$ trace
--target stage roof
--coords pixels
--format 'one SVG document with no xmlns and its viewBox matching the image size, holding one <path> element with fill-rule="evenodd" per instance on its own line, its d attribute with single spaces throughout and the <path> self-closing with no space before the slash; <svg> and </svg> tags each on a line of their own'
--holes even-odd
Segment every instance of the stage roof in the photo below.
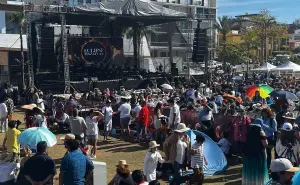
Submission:
<svg viewBox="0 0 300 185">
<path fill-rule="evenodd" d="M 179 17 L 184 18 L 186 17 L 186 13 L 181 12 L 166 8 L 160 5 L 152 3 L 151 1 L 141 0 L 105 0 L 107 1 L 92 4 L 88 4 L 84 5 L 76 6 L 73 8 L 77 11 L 90 12 L 98 12 L 105 13 L 113 15 L 132 16 L 147 17 L 153 17 L 151 16 L 160 17 L 170 17 L 175 18 Z"/>
<path fill-rule="evenodd" d="M 86 25 L 93 26 L 102 25 L 109 22 L 114 24 L 115 26 L 124 27 L 131 27 L 139 25 L 146 26 L 186 20 L 188 15 L 185 13 L 166 8 L 161 5 L 156 4 L 150 1 L 140 0 L 107 0 L 107 1 L 91 4 L 76 6 L 72 7 L 68 7 L 66 13 L 67 25 Z M 50 13 L 43 19 L 47 21 L 45 22 L 59 23 L 59 18 L 56 14 Z M 48 13 L 43 12 L 45 16 Z"/>
</svg>

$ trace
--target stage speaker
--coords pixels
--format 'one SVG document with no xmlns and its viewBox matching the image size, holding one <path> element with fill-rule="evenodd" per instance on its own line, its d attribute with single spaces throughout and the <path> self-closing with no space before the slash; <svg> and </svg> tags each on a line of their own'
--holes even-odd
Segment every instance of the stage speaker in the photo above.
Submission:
<svg viewBox="0 0 300 185">
<path fill-rule="evenodd" d="M 41 30 L 41 54 L 40 69 L 47 69 L 53 71 L 55 71 L 57 67 L 57 60 L 55 56 L 54 45 L 54 28 L 52 27 L 42 27 Z"/>
<path fill-rule="evenodd" d="M 194 36 L 193 47 L 192 60 L 195 62 L 204 62 L 205 58 L 206 57 L 208 52 L 208 48 L 207 43 L 208 45 L 207 33 L 207 29 L 201 29 L 200 27 L 200 23 L 198 23 L 198 27 L 196 28 Z"/>
<path fill-rule="evenodd" d="M 179 72 L 178 67 L 174 67 L 176 68 L 172 68 L 171 73 L 172 76 L 178 76 L 179 74 Z"/>
</svg>

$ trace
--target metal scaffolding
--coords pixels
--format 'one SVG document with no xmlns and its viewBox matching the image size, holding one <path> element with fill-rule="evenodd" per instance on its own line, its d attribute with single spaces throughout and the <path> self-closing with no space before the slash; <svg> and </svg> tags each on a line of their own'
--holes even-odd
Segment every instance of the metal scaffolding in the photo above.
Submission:
<svg viewBox="0 0 300 185">
<path fill-rule="evenodd" d="M 31 20 L 31 13 L 29 12 L 25 12 L 26 21 L 27 29 L 27 43 L 28 65 L 28 80 L 29 88 L 34 88 L 34 79 L 33 62 L 32 50 L 31 43 L 32 45 L 31 40 L 32 39 L 31 36 L 32 27 Z"/>
<path fill-rule="evenodd" d="M 191 60 L 193 48 L 194 32 L 198 21 L 205 23 L 207 26 L 207 36 L 208 53 L 206 58 L 206 62 L 213 60 L 215 58 L 216 48 L 216 38 L 215 29 L 212 28 L 216 21 L 216 4 L 210 0 L 206 1 L 208 6 L 198 6 L 194 4 L 183 4 L 180 6 L 177 4 L 172 6 L 173 3 L 166 3 L 163 5 L 171 9 L 178 10 L 178 7 L 187 14 L 187 20 L 180 22 L 176 22 L 176 27 L 174 31 L 172 42 L 174 57 L 181 58 L 182 62 L 177 64 L 177 67 L 181 68 L 184 73 L 189 77 L 190 75 L 190 69 L 194 69 L 196 71 L 204 70 L 200 63 L 192 62 Z M 154 63 L 156 67 L 160 64 L 156 61 L 155 57 L 162 57 L 157 54 L 163 50 L 168 52 L 168 42 L 166 34 L 168 33 L 166 25 L 156 25 L 151 27 L 151 31 L 152 29 L 156 34 L 152 34 L 150 43 L 152 52 L 151 51 L 151 56 L 154 57 Z M 170 61 L 171 60 L 167 61 L 167 65 L 170 65 Z M 176 49 L 179 52 L 175 52 Z M 176 62 L 175 58 L 173 62 Z M 165 66 L 165 64 L 162 65 Z"/>
<path fill-rule="evenodd" d="M 32 4 L 26 5 L 24 5 L 24 12 L 26 16 L 27 34 L 27 38 L 28 60 L 28 76 L 29 86 L 30 88 L 34 88 L 34 77 L 33 62 L 32 39 L 32 26 L 33 18 L 32 20 L 33 13 L 52 13 L 59 14 L 61 19 L 61 26 L 62 48 L 63 55 L 64 71 L 64 79 L 65 89 L 64 93 L 70 93 L 70 89 L 71 87 L 69 70 L 68 53 L 67 41 L 66 26 L 66 20 L 65 16 L 66 12 L 66 7 L 64 6 L 64 2 L 65 1 L 61 0 L 61 5 L 63 6 L 58 6 L 55 8 L 51 8 L 48 6 L 37 6 Z M 38 52 L 38 60 L 37 64 L 40 65 L 41 55 L 40 51 L 39 51 Z M 40 38 L 41 36 L 40 34 L 41 30 L 41 25 L 37 25 L 39 34 Z M 41 41 L 39 38 L 39 45 L 38 47 L 41 51 Z"/>
</svg>

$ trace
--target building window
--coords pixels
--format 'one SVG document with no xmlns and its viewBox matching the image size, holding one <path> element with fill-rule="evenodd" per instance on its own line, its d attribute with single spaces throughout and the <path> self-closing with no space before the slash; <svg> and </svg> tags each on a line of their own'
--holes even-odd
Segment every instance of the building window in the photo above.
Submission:
<svg viewBox="0 0 300 185">
<path fill-rule="evenodd" d="M 167 57 L 167 53 L 165 52 L 161 52 L 160 55 L 160 57 Z"/>
<path fill-rule="evenodd" d="M 91 0 L 86 0 L 87 5 L 88 4 L 91 4 Z"/>
<path fill-rule="evenodd" d="M 158 54 L 157 50 L 154 50 L 153 53 L 153 57 L 157 57 L 158 55 Z"/>
</svg>

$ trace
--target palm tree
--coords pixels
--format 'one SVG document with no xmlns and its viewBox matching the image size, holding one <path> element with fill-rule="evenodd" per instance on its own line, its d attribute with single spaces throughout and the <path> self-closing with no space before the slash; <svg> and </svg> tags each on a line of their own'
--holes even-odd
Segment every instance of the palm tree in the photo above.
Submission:
<svg viewBox="0 0 300 185">
<path fill-rule="evenodd" d="M 140 49 L 141 41 L 143 37 L 153 33 L 153 30 L 151 30 L 141 26 L 136 26 L 138 27 L 133 27 L 126 30 L 125 29 L 125 34 L 127 38 L 132 38 L 133 40 L 133 47 L 134 63 L 139 70 L 140 66 Z"/>
<path fill-rule="evenodd" d="M 26 88 L 24 74 L 24 70 L 25 60 L 24 56 L 23 41 L 23 36 L 22 38 L 23 32 L 25 21 L 25 16 L 23 12 L 19 12 L 21 13 L 16 13 L 8 14 L 8 17 L 10 21 L 18 25 L 19 29 L 19 33 L 20 37 L 19 36 L 20 41 L 20 45 L 21 59 L 21 70 L 22 88 L 24 89 Z"/>
<path fill-rule="evenodd" d="M 223 48 L 221 49 L 226 50 L 226 43 L 227 39 L 226 37 L 228 33 L 232 30 L 233 26 L 233 22 L 231 18 L 232 17 L 226 16 L 221 16 L 223 17 L 218 17 L 218 21 L 214 24 L 214 28 L 222 35 L 222 42 Z M 225 67 L 226 63 L 225 59 L 224 61 L 223 59 L 223 67 Z"/>
</svg>

